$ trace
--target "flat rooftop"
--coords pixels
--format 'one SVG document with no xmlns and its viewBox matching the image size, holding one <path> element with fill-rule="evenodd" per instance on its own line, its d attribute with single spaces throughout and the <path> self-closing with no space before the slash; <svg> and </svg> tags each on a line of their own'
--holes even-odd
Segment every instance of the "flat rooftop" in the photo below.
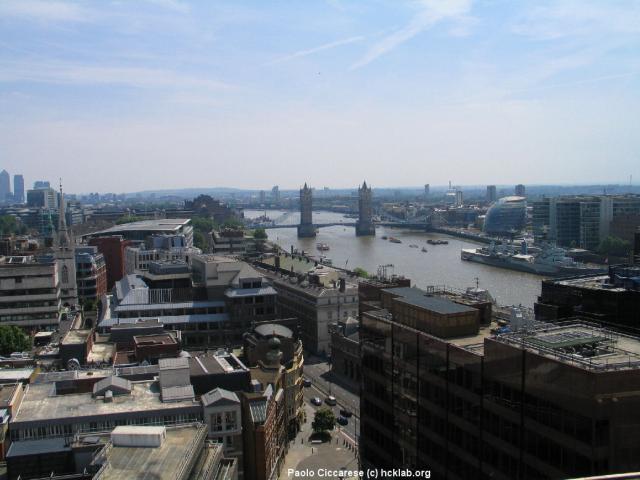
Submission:
<svg viewBox="0 0 640 480">
<path fill-rule="evenodd" d="M 640 370 L 640 338 L 622 334 L 586 323 L 574 322 L 566 322 L 557 324 L 539 323 L 533 328 L 528 330 L 501 334 L 494 337 L 496 341 L 509 344 L 548 357 L 557 359 L 567 363 L 571 363 L 590 370 L 616 370 L 629 369 Z"/>
<path fill-rule="evenodd" d="M 13 398 L 17 388 L 23 388 L 18 384 L 11 384 L 9 385 L 0 385 L 0 408 L 4 408 L 8 407 L 10 402 Z"/>
<path fill-rule="evenodd" d="M 32 384 L 28 386 L 20 408 L 11 421 L 16 424 L 49 421 L 78 422 L 78 417 L 90 418 L 105 415 L 113 415 L 137 412 L 148 412 L 156 410 L 164 410 L 183 409 L 187 407 L 199 407 L 198 403 L 191 400 L 186 400 L 169 403 L 163 403 L 160 398 L 160 389 L 157 382 L 145 381 L 141 382 L 132 382 L 132 394 L 114 396 L 112 403 L 105 403 L 102 398 L 94 398 L 91 393 L 85 393 L 61 395 L 54 395 L 55 387 L 52 383 Z"/>
<path fill-rule="evenodd" d="M 594 275 L 559 279 L 553 280 L 555 279 L 545 280 L 548 282 L 560 285 L 582 288 L 596 290 L 604 290 L 616 292 L 623 292 L 627 290 L 622 287 L 616 287 L 608 283 L 609 279 L 608 273 L 603 275 Z"/>
<path fill-rule="evenodd" d="M 134 343 L 138 346 L 163 345 L 173 345 L 178 344 L 176 340 L 169 332 L 164 334 L 148 335 L 138 335 L 133 337 Z"/>
<path fill-rule="evenodd" d="M 92 335 L 92 330 L 70 330 L 63 338 L 61 342 L 62 345 L 82 344 L 87 342 L 88 338 Z"/>
<path fill-rule="evenodd" d="M 210 355 L 193 357 L 188 359 L 191 376 L 207 375 L 212 374 L 221 374 L 245 371 L 248 371 L 247 367 L 233 354 L 229 354 L 225 355 Z"/>
<path fill-rule="evenodd" d="M 385 292 L 389 292 L 400 297 L 399 301 L 435 312 L 442 315 L 468 313 L 476 312 L 477 310 L 471 307 L 460 304 L 439 296 L 435 296 L 415 287 L 401 287 L 397 288 L 386 289 Z"/>
<path fill-rule="evenodd" d="M 160 219 L 146 220 L 117 225 L 101 231 L 91 233 L 87 236 L 115 235 L 130 232 L 147 232 L 170 232 L 168 233 L 178 232 L 181 228 L 189 223 L 190 219 Z"/>
<path fill-rule="evenodd" d="M 166 428 L 166 436 L 161 446 L 157 447 L 134 447 L 112 446 L 105 451 L 106 462 L 105 469 L 94 478 L 101 480 L 144 479 L 163 480 L 173 480 L 186 478 L 190 472 L 185 472 L 184 468 L 197 456 L 201 453 L 206 435 L 206 427 L 198 424 L 189 426 L 170 428 Z"/>
</svg>

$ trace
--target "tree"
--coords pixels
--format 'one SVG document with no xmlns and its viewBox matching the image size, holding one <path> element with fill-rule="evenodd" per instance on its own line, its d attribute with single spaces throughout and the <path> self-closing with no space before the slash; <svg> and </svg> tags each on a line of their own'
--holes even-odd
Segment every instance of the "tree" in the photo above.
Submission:
<svg viewBox="0 0 640 480">
<path fill-rule="evenodd" d="M 222 224 L 222 228 L 235 229 L 242 229 L 243 227 L 243 223 L 238 220 L 234 218 L 232 218 L 227 220 Z"/>
<path fill-rule="evenodd" d="M 369 274 L 367 271 L 360 267 L 356 267 L 353 272 L 359 277 L 364 278 L 369 278 Z"/>
<path fill-rule="evenodd" d="M 629 254 L 632 248 L 631 243 L 629 242 L 614 236 L 609 236 L 602 240 L 597 250 L 599 254 L 617 256 L 623 257 Z"/>
<path fill-rule="evenodd" d="M 264 228 L 259 228 L 254 231 L 254 238 L 257 240 L 266 240 L 268 237 L 266 232 Z"/>
<path fill-rule="evenodd" d="M 14 352 L 19 351 L 21 352 L 30 350 L 31 346 L 31 340 L 19 327 L 2 325 L 0 328 L 0 355 L 9 355 Z"/>
<path fill-rule="evenodd" d="M 17 220 L 15 216 L 9 215 L 0 216 L 0 234 L 2 235 L 21 234 L 26 233 L 26 227 Z"/>
<path fill-rule="evenodd" d="M 312 428 L 314 432 L 319 433 L 334 429 L 336 419 L 334 414 L 331 409 L 324 407 L 317 410 L 314 417 L 314 421 L 312 423 Z"/>
<path fill-rule="evenodd" d="M 193 240 L 195 246 L 205 252 L 207 248 L 207 244 L 206 237 L 203 233 L 199 231 L 195 231 L 194 233 Z"/>
<path fill-rule="evenodd" d="M 204 233 L 202 234 L 207 234 L 216 228 L 216 224 L 211 218 L 203 216 L 195 216 L 191 218 L 191 223 L 194 229 L 194 231 Z"/>
<path fill-rule="evenodd" d="M 116 221 L 116 225 L 118 225 L 135 222 L 142 220 L 142 218 L 138 216 L 132 215 L 126 215 L 122 217 L 121 217 Z"/>
</svg>

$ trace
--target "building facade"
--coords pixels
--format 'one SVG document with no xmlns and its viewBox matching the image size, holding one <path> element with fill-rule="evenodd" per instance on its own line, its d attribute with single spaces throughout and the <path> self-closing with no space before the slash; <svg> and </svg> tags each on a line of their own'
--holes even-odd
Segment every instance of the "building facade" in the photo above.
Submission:
<svg viewBox="0 0 640 480">
<path fill-rule="evenodd" d="M 631 240 L 629 236 L 636 218 L 640 217 L 640 195 L 617 195 L 585 196 L 566 196 L 547 198 L 534 202 L 533 207 L 533 231 L 536 238 L 548 240 L 564 247 L 577 247 L 592 250 L 597 249 L 601 242 L 610 235 L 623 235 L 627 241 Z"/>
<path fill-rule="evenodd" d="M 358 220 L 356 223 L 356 236 L 368 236 L 375 235 L 375 227 L 373 223 L 372 212 L 372 191 L 371 187 L 368 187 L 365 181 L 362 186 L 358 190 L 358 197 L 359 215 Z"/>
<path fill-rule="evenodd" d="M 486 194 L 485 199 L 488 203 L 492 203 L 496 201 L 497 199 L 497 190 L 495 185 L 488 185 L 486 188 Z"/>
<path fill-rule="evenodd" d="M 637 280 L 640 275 L 640 266 L 619 265 L 609 267 L 609 275 L 588 275 L 571 278 L 549 279 L 543 280 L 541 293 L 534 305 L 536 319 L 548 322 L 555 322 L 568 318 L 579 316 L 618 329 L 628 331 L 640 331 L 640 284 Z"/>
<path fill-rule="evenodd" d="M 24 177 L 20 174 L 15 174 L 14 177 L 14 192 L 13 197 L 14 203 L 21 204 L 25 204 L 25 198 Z"/>
<path fill-rule="evenodd" d="M 640 433 L 639 399 L 633 393 L 640 382 L 640 339 L 617 334 L 580 321 L 553 326 L 532 324 L 524 328 L 512 327 L 499 334 L 497 325 L 478 327 L 466 314 L 439 324 L 430 299 L 394 297 L 390 303 L 383 298 L 383 308 L 363 313 L 360 335 L 362 340 L 362 373 L 360 454 L 363 468 L 407 468 L 411 470 L 430 470 L 432 478 L 525 479 L 568 478 L 639 470 L 638 440 Z M 440 304 L 438 309 L 449 310 L 453 305 Z"/>
<path fill-rule="evenodd" d="M 286 421 L 289 435 L 294 436 L 299 430 L 303 415 L 303 370 L 304 364 L 303 345 L 291 329 L 275 323 L 263 323 L 244 335 L 244 354 L 245 362 L 251 367 L 263 366 L 269 368 L 272 362 L 278 361 L 277 365 L 284 367 L 282 372 L 286 417 Z"/>
<path fill-rule="evenodd" d="M 303 188 L 300 191 L 300 214 L 301 216 L 300 223 L 297 228 L 298 233 L 298 237 L 302 238 L 307 237 L 315 237 L 316 233 L 312 218 L 313 200 L 313 190 L 305 183 Z"/>
<path fill-rule="evenodd" d="M 340 279 L 336 271 L 327 266 L 318 265 L 315 269 L 299 279 L 295 276 L 291 277 L 270 276 L 273 286 L 277 292 L 277 308 L 280 318 L 297 318 L 300 326 L 300 335 L 304 348 L 310 352 L 322 355 L 328 354 L 330 350 L 330 339 L 329 324 L 345 318 L 358 316 L 358 299 L 357 286 L 353 284 L 348 284 L 344 278 Z M 330 275 L 331 270 L 336 278 L 324 280 L 318 277 L 317 272 Z"/>
<path fill-rule="evenodd" d="M 57 328 L 59 323 L 61 307 L 60 276 L 57 263 L 48 259 L 37 259 L 32 256 L 23 256 L 19 257 L 0 257 L 0 324 L 21 326 L 26 329 L 35 331 L 42 329 L 52 330 Z"/>
<path fill-rule="evenodd" d="M 486 214 L 483 227 L 485 232 L 492 235 L 511 235 L 519 233 L 526 226 L 526 201 L 524 197 L 518 196 L 502 197 L 490 207 Z"/>
<path fill-rule="evenodd" d="M 78 295 L 79 301 L 99 301 L 107 292 L 107 271 L 105 259 L 103 254 L 98 252 L 97 246 L 80 246 L 76 248 L 76 276 Z"/>
<path fill-rule="evenodd" d="M 0 203 L 6 203 L 10 202 L 12 196 L 11 187 L 10 176 L 8 172 L 3 169 L 0 173 Z"/>
</svg>

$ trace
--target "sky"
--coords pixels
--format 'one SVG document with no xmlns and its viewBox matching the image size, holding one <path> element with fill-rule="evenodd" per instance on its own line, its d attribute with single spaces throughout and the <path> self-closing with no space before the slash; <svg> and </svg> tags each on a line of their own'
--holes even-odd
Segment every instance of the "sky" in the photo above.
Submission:
<svg viewBox="0 0 640 480">
<path fill-rule="evenodd" d="M 315 187 L 354 187 L 364 180 L 375 187 L 457 184 L 627 183 L 640 181 L 640 1 L 592 0 L 483 0 L 306 0 L 302 1 L 56 0 L 0 0 L 0 168 L 24 174 L 27 185 L 38 179 L 62 180 L 70 192 L 122 192 L 187 187 L 297 188 L 306 181 Z"/>
</svg>

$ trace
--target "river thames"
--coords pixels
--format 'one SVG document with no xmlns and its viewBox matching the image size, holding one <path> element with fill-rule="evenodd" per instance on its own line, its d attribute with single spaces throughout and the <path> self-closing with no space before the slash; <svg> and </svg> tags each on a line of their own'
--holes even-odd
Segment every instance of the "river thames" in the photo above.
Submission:
<svg viewBox="0 0 640 480">
<path fill-rule="evenodd" d="M 298 238 L 295 226 L 299 221 L 299 212 L 287 212 L 267 209 L 266 215 L 280 224 L 291 224 L 292 228 L 267 229 L 268 239 L 288 251 L 293 247 L 316 256 L 321 253 L 316 248 L 317 243 L 326 243 L 331 249 L 323 254 L 332 260 L 334 266 L 352 269 L 358 266 L 374 274 L 380 265 L 391 264 L 390 272 L 410 278 L 413 284 L 422 288 L 432 285 L 443 285 L 460 289 L 475 286 L 477 277 L 480 288 L 487 289 L 500 305 L 521 305 L 531 307 L 539 294 L 543 277 L 531 274 L 493 267 L 460 260 L 461 248 L 474 248 L 480 246 L 474 242 L 440 234 L 409 231 L 393 228 L 377 227 L 375 237 L 356 237 L 354 227 L 340 226 L 321 228 L 315 238 Z M 355 220 L 338 213 L 319 211 L 313 211 L 313 223 L 354 222 Z M 255 218 L 264 214 L 263 210 L 244 210 L 245 218 Z M 425 242 L 429 239 L 448 239 L 448 245 L 430 245 Z M 397 238 L 403 243 L 394 243 L 381 239 L 382 235 Z M 422 247 L 427 249 L 426 253 L 421 251 Z M 412 243 L 419 248 L 411 248 Z"/>
</svg>

